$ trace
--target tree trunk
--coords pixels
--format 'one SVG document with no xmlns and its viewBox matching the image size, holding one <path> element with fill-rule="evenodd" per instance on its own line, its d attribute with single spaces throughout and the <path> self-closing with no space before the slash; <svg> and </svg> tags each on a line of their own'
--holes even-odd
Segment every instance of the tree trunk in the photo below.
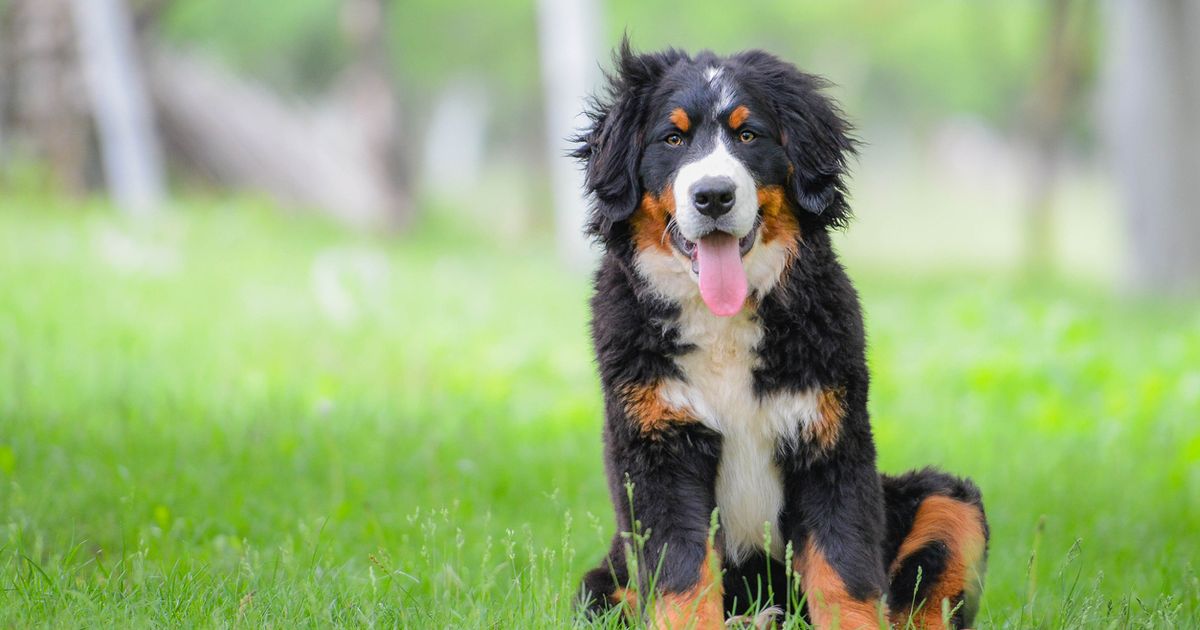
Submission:
<svg viewBox="0 0 1200 630">
<path fill-rule="evenodd" d="M 11 24 L 13 17 L 10 5 L 3 4 L 3 0 L 0 0 L 0 185 L 2 185 L 10 150 L 9 146 L 8 129 L 12 115 L 13 104 L 12 99 L 15 64 L 12 60 L 11 42 L 13 29 Z"/>
<path fill-rule="evenodd" d="M 598 40 L 600 13 L 596 0 L 538 0 L 539 41 L 545 108 L 546 151 L 555 213 L 556 237 L 560 258 L 577 270 L 586 267 L 594 257 L 583 231 L 586 204 L 582 194 L 583 177 L 579 167 L 566 157 L 570 148 L 566 139 L 586 124 L 582 114 L 585 96 L 594 88 L 598 74 Z"/>
<path fill-rule="evenodd" d="M 1053 213 L 1053 196 L 1059 173 L 1060 150 L 1065 134 L 1066 114 L 1078 90 L 1084 43 L 1079 26 L 1083 16 L 1073 15 L 1072 8 L 1078 4 L 1068 0 L 1053 0 L 1049 8 L 1043 64 L 1035 83 L 1027 109 L 1026 136 L 1032 155 L 1026 212 L 1024 265 L 1031 272 L 1042 273 L 1052 265 L 1054 260 L 1052 223 Z"/>
<path fill-rule="evenodd" d="M 1200 289 L 1200 3 L 1183 0 L 1110 0 L 1106 6 L 1108 44 L 1105 53 L 1105 109 L 1112 161 L 1129 234 L 1129 281 L 1135 290 L 1174 294 L 1192 293 Z"/>
<path fill-rule="evenodd" d="M 55 188 L 71 194 L 81 194 L 86 190 L 90 126 L 85 96 L 77 62 L 78 56 L 73 35 L 70 6 L 67 0 L 13 0 L 8 4 L 0 39 L 8 71 L 5 83 L 10 132 L 5 144 L 14 151 L 24 151 L 48 165 Z"/>
<path fill-rule="evenodd" d="M 108 191 L 119 208 L 131 214 L 153 213 L 162 203 L 165 188 L 161 154 L 150 102 L 137 55 L 132 16 L 122 0 L 74 0 L 72 5 L 80 44 L 80 59 L 86 75 Z"/>
<path fill-rule="evenodd" d="M 376 228 L 394 224 L 392 184 L 383 178 L 352 109 L 339 100 L 315 108 L 291 102 L 256 82 L 243 79 L 216 65 L 158 46 L 150 46 L 149 81 L 170 152 L 200 173 L 230 188 L 263 192 L 285 207 L 319 210 L 343 223 L 362 228 Z"/>
<path fill-rule="evenodd" d="M 401 141 L 400 108 L 393 78 L 387 39 L 388 12 L 383 0 L 342 0 L 341 25 L 351 49 L 351 61 L 344 73 L 342 87 L 347 105 L 357 120 L 357 128 L 368 156 L 367 167 L 376 171 L 375 178 L 383 190 L 385 208 L 390 224 L 401 226 L 409 222 L 413 208 L 409 195 L 411 180 Z"/>
</svg>

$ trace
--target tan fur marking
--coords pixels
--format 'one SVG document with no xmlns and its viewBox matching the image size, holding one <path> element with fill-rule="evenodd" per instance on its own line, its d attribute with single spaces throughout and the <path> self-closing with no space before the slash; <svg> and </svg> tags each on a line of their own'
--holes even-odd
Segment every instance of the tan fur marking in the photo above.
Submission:
<svg viewBox="0 0 1200 630">
<path fill-rule="evenodd" d="M 845 414 L 844 403 L 844 388 L 822 389 L 818 395 L 817 406 L 819 414 L 819 418 L 817 422 L 804 426 L 803 437 L 811 443 L 815 443 L 823 450 L 829 450 L 837 443 Z"/>
<path fill-rule="evenodd" d="M 740 105 L 732 111 L 729 117 L 729 127 L 735 130 L 738 129 L 743 125 L 750 114 L 749 109 L 744 105 Z"/>
<path fill-rule="evenodd" d="M 630 418 L 639 425 L 643 433 L 654 433 L 672 424 L 692 422 L 694 416 L 686 410 L 674 408 L 664 402 L 660 392 L 660 384 L 655 383 L 647 385 L 633 385 L 625 387 L 622 392 L 625 403 L 625 409 Z"/>
<path fill-rule="evenodd" d="M 788 251 L 789 259 L 795 256 L 800 234 L 799 224 L 794 214 L 786 203 L 784 192 L 782 186 L 767 186 L 758 189 L 757 193 L 759 206 L 762 212 L 762 223 L 760 227 L 763 243 L 770 243 L 778 240 L 782 242 Z"/>
<path fill-rule="evenodd" d="M 875 602 L 856 600 L 850 596 L 842 579 L 811 539 L 805 546 L 803 553 L 794 560 L 794 567 L 800 578 L 813 626 L 820 630 L 836 627 L 845 630 L 873 629 L 879 627 L 878 615 Z"/>
<path fill-rule="evenodd" d="M 681 629 L 702 630 L 721 629 L 725 627 L 723 605 L 723 588 L 721 574 L 721 558 L 710 543 L 696 584 L 683 594 L 664 594 L 655 604 L 652 628 L 659 630 L 672 630 Z"/>
<path fill-rule="evenodd" d="M 630 220 L 635 244 L 638 250 L 642 251 L 656 249 L 665 253 L 671 253 L 672 249 L 667 231 L 668 222 L 673 218 L 674 210 L 674 195 L 671 188 L 667 187 L 659 196 L 648 193 L 644 195 L 641 203 Z"/>
<path fill-rule="evenodd" d="M 979 588 L 981 577 L 978 571 L 986 543 L 981 515 L 976 507 L 948 497 L 933 495 L 923 500 L 917 511 L 911 531 L 902 543 L 895 559 L 888 571 L 893 578 L 905 560 L 930 542 L 941 541 L 950 549 L 947 565 L 918 612 L 912 617 L 916 627 L 937 630 L 944 628 L 941 601 L 957 596 L 961 592 L 970 592 Z M 907 607 L 892 614 L 892 623 L 904 624 L 911 613 Z"/>
<path fill-rule="evenodd" d="M 690 128 L 690 118 L 684 109 L 680 108 L 675 108 L 670 114 L 670 120 L 679 130 L 686 133 Z"/>
</svg>

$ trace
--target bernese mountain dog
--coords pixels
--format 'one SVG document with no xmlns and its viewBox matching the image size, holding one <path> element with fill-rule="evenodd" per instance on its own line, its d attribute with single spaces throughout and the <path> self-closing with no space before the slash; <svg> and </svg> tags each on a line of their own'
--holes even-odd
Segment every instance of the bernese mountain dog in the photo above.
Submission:
<svg viewBox="0 0 1200 630">
<path fill-rule="evenodd" d="M 637 55 L 625 40 L 617 52 L 607 91 L 595 98 L 574 155 L 584 164 L 591 207 L 587 228 L 604 249 L 594 280 L 591 328 L 605 404 L 604 453 L 618 529 L 606 558 L 582 579 L 581 606 L 593 617 L 615 606 L 657 628 L 720 628 L 728 616 L 801 613 L 817 628 L 875 628 L 888 623 L 933 628 L 970 626 L 976 613 L 989 534 L 980 495 L 974 483 L 929 468 L 895 477 L 879 473 L 868 415 L 868 383 L 863 322 L 857 295 L 831 244 L 830 232 L 847 222 L 846 170 L 856 146 L 842 112 L 822 91 L 826 82 L 760 50 L 721 57 L 707 51 L 693 57 L 679 50 Z"/>
</svg>

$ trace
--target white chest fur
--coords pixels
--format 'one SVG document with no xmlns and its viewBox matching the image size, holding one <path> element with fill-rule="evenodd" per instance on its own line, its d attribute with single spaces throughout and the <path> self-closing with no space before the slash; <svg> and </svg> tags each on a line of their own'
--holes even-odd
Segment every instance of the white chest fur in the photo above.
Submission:
<svg viewBox="0 0 1200 630">
<path fill-rule="evenodd" d="M 716 495 L 727 558 L 739 562 L 753 550 L 763 548 L 768 528 L 770 533 L 770 553 L 782 559 L 784 544 L 778 525 L 778 516 L 783 504 L 783 487 L 781 474 L 775 462 L 775 453 L 781 441 L 796 440 L 803 424 L 815 421 L 819 416 L 817 395 L 812 391 L 757 397 L 753 388 L 753 372 L 757 359 L 756 349 L 764 333 L 747 309 L 731 319 L 713 316 L 698 298 L 683 301 L 679 322 L 680 341 L 694 345 L 695 349 L 677 360 L 685 378 L 663 383 L 660 391 L 665 403 L 673 407 L 690 410 L 701 423 L 722 435 L 722 452 L 716 485 Z"/>
</svg>

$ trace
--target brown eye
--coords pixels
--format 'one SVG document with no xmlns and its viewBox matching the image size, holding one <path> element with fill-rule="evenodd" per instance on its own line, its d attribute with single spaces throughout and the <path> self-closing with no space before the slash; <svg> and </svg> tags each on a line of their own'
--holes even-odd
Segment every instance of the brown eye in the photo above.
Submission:
<svg viewBox="0 0 1200 630">
<path fill-rule="evenodd" d="M 757 136 L 753 131 L 745 130 L 739 133 L 739 138 L 741 142 L 746 143 L 752 142 Z"/>
<path fill-rule="evenodd" d="M 670 145 L 674 146 L 678 146 L 682 144 L 683 140 L 682 136 L 677 133 L 671 133 L 665 138 L 665 142 Z"/>
</svg>

